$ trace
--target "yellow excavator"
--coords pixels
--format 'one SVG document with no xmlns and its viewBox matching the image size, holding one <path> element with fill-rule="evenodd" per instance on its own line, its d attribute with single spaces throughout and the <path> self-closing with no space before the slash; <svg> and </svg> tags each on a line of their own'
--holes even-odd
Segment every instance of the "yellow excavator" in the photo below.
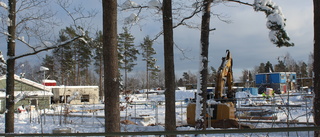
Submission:
<svg viewBox="0 0 320 137">
<path fill-rule="evenodd" d="M 214 99 L 217 101 L 223 101 L 223 99 L 232 98 L 234 98 L 234 93 L 232 89 L 233 83 L 233 76 L 232 67 L 233 63 L 230 51 L 228 50 L 226 50 L 226 56 L 224 57 L 222 57 L 222 62 L 217 72 L 216 83 L 215 88 L 215 92 Z M 225 95 L 224 90 L 226 83 L 227 85 L 227 92 Z"/>
<path fill-rule="evenodd" d="M 232 59 L 231 54 L 229 50 L 226 50 L 226 56 L 222 58 L 222 62 L 217 72 L 216 82 L 215 86 L 214 99 L 216 101 L 210 101 L 214 103 L 206 103 L 207 107 L 207 112 L 206 117 L 207 121 L 211 121 L 205 124 L 208 126 L 209 124 L 211 127 L 218 128 L 250 128 L 245 125 L 238 124 L 235 114 L 236 109 L 232 101 L 234 97 L 234 93 L 232 89 L 233 83 L 232 63 Z M 196 103 L 189 103 L 187 107 L 187 123 L 194 126 L 197 124 L 196 119 Z M 227 85 L 228 89 L 226 93 L 225 91 L 225 85 Z"/>
</svg>

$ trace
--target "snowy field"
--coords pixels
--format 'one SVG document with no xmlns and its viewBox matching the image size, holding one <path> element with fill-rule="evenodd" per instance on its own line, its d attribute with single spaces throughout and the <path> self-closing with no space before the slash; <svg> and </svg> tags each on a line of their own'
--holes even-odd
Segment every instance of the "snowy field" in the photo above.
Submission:
<svg viewBox="0 0 320 137">
<path fill-rule="evenodd" d="M 104 108 L 103 104 L 89 105 L 53 105 L 51 109 L 39 111 L 32 111 L 21 113 L 15 113 L 15 133 L 51 133 L 55 130 L 69 128 L 73 134 L 74 133 L 104 132 Z M 122 132 L 133 132 L 156 131 L 164 131 L 164 114 L 165 110 L 164 101 L 164 95 L 149 94 L 147 99 L 145 94 L 137 94 L 135 95 L 131 95 L 129 99 L 130 104 L 127 104 L 124 96 L 121 96 L 121 104 L 123 111 L 121 111 L 121 119 L 123 120 L 127 119 L 135 123 L 129 125 L 121 124 Z M 266 128 L 287 127 L 287 116 L 288 112 L 286 107 L 288 96 L 286 95 L 277 95 L 272 99 L 267 100 L 259 95 L 255 96 L 251 95 L 249 100 L 246 92 L 241 93 L 237 94 L 238 102 L 236 106 L 239 110 L 248 108 L 261 109 L 265 110 L 267 113 L 270 112 L 269 116 L 276 116 L 277 120 L 262 120 L 240 119 L 239 123 L 250 124 L 256 128 Z M 289 104 L 294 107 L 289 108 L 289 120 L 297 122 L 294 124 L 290 124 L 289 127 L 301 127 L 312 126 L 313 118 L 311 113 L 312 109 L 312 94 L 291 93 L 289 97 Z M 177 130 L 196 130 L 191 126 L 187 126 L 186 117 L 186 107 L 188 103 L 185 99 L 194 97 L 194 90 L 180 90 L 176 92 L 176 122 L 178 126 Z M 288 132 L 274 133 L 268 133 L 232 134 L 224 134 L 202 135 L 200 136 L 222 136 L 226 137 L 235 136 L 288 136 Z M 308 132 L 289 132 L 290 136 L 313 136 L 313 131 Z M 5 128 L 4 114 L 0 114 L 0 133 L 4 133 Z M 243 115 L 244 112 L 237 111 L 237 115 Z M 65 110 L 71 112 L 67 114 Z M 187 135 L 191 137 L 195 135 Z"/>
</svg>

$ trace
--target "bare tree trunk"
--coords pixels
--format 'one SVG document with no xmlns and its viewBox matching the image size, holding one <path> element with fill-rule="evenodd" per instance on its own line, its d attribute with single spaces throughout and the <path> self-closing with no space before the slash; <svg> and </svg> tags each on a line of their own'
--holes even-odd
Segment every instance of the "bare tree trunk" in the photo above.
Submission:
<svg viewBox="0 0 320 137">
<path fill-rule="evenodd" d="M 175 83 L 174 62 L 174 58 L 173 41 L 173 37 L 172 16 L 172 1 L 170 0 L 163 0 L 163 10 L 162 8 L 163 14 L 163 19 L 164 39 L 164 50 L 165 70 L 165 130 L 168 131 L 172 131 L 176 130 L 176 125 L 175 104 Z M 176 136 L 174 135 L 169 135 L 172 136 Z"/>
<path fill-rule="evenodd" d="M 103 100 L 104 92 L 102 91 L 104 91 L 102 83 L 103 75 L 102 71 L 103 72 L 102 70 L 104 68 L 102 67 L 103 63 L 102 65 L 103 61 L 103 59 L 101 56 L 99 67 L 99 94 L 100 100 Z"/>
<path fill-rule="evenodd" d="M 8 58 L 7 63 L 7 70 L 6 89 L 6 97 L 7 95 L 6 102 L 6 107 L 7 111 L 5 114 L 5 133 L 14 133 L 14 71 L 15 59 L 9 58 L 15 56 L 15 33 L 16 27 L 15 29 L 16 17 L 16 0 L 9 0 L 9 14 L 8 16 L 10 23 L 8 26 L 8 34 L 9 32 L 8 39 L 8 49 L 7 54 Z"/>
<path fill-rule="evenodd" d="M 147 63 L 146 63 L 146 88 L 147 88 L 147 91 L 146 91 L 147 96 L 146 95 L 147 99 L 149 99 L 148 95 L 149 95 L 149 68 L 148 68 L 148 61 L 147 61 Z M 149 60 L 149 58 L 147 60 Z M 147 51 L 148 52 L 148 51 Z M 148 53 L 147 54 L 148 54 Z"/>
<path fill-rule="evenodd" d="M 104 67 L 104 81 L 105 89 L 104 87 L 105 97 L 105 132 L 120 132 L 120 124 L 119 93 L 119 88 L 118 63 L 117 40 L 117 0 L 102 0 L 103 8 L 103 49 Z"/>
<path fill-rule="evenodd" d="M 201 44 L 201 53 L 202 69 L 200 72 L 200 82 L 202 94 L 202 101 L 200 101 L 202 107 L 201 117 L 204 123 L 202 124 L 201 125 L 203 130 L 207 129 L 206 128 L 207 119 L 205 118 L 206 116 L 207 104 L 206 106 L 207 98 L 207 86 L 208 66 L 208 54 L 209 42 L 210 22 L 210 7 L 212 0 L 204 0 L 203 3 L 203 10 L 201 26 L 201 36 L 200 40 Z"/>
<path fill-rule="evenodd" d="M 314 65 L 313 69 L 314 73 L 314 95 L 315 93 L 314 102 L 313 108 L 314 110 L 314 122 L 316 126 L 320 126 L 320 84 L 320 42 L 320 1 L 318 0 L 313 0 L 314 8 L 314 61 L 313 65 Z M 314 133 L 314 137 L 320 137 L 320 131 L 315 131 Z"/>
</svg>

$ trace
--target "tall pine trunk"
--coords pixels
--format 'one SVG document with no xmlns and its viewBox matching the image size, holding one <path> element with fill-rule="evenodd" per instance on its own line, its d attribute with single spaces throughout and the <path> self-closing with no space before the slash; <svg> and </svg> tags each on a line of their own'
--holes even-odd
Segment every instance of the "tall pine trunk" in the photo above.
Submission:
<svg viewBox="0 0 320 137">
<path fill-rule="evenodd" d="M 118 68 L 117 35 L 117 0 L 102 0 L 103 8 L 103 47 L 104 69 L 104 83 L 105 101 L 104 99 L 105 105 L 105 132 L 120 132 L 120 124 L 119 93 L 119 83 Z"/>
<path fill-rule="evenodd" d="M 14 71 L 15 59 L 10 58 L 15 56 L 15 33 L 16 27 L 15 29 L 16 11 L 16 0 L 9 0 L 9 12 L 8 19 L 10 22 L 8 25 L 8 34 L 9 32 L 8 39 L 8 43 L 7 47 L 8 49 L 7 54 L 8 58 L 7 63 L 7 69 L 6 88 L 6 108 L 7 112 L 5 114 L 5 133 L 14 133 Z"/>
<path fill-rule="evenodd" d="M 103 75 L 103 69 L 102 71 L 103 67 L 103 57 L 100 57 L 99 62 L 100 62 L 99 65 L 99 99 L 102 100 L 103 100 L 104 94 L 104 88 L 103 87 L 105 86 L 101 85 L 104 83 L 102 83 Z"/>
<path fill-rule="evenodd" d="M 165 130 L 168 131 L 172 131 L 176 130 L 176 125 L 175 104 L 175 83 L 174 62 L 174 58 L 173 41 L 173 37 L 172 16 L 172 1 L 170 0 L 163 0 L 163 5 L 162 9 L 163 13 L 163 19 L 164 39 L 164 50 L 165 70 Z M 170 136 L 174 136 L 176 135 L 172 135 Z"/>
<path fill-rule="evenodd" d="M 320 124 L 320 83 L 320 42 L 320 1 L 318 0 L 313 0 L 314 10 L 314 61 L 313 65 L 314 65 L 313 69 L 314 73 L 314 95 L 315 93 L 314 100 L 314 105 L 313 103 L 314 109 L 314 122 L 316 126 L 319 126 Z M 320 135 L 320 131 L 315 131 L 314 135 L 315 137 L 319 137 Z"/>
</svg>

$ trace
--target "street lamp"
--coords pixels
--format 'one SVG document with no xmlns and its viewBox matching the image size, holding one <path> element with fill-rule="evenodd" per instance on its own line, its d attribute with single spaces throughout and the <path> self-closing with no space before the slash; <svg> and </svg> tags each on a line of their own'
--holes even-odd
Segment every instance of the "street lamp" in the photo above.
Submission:
<svg viewBox="0 0 320 137">
<path fill-rule="evenodd" d="M 41 66 L 40 69 L 40 71 L 43 71 L 44 75 L 44 80 L 43 78 L 42 82 L 44 86 L 44 90 L 43 88 L 44 92 L 44 99 L 45 97 L 45 91 L 46 93 L 45 88 L 45 79 L 46 79 L 45 75 L 45 71 L 48 71 L 50 69 L 43 66 Z M 46 112 L 44 108 L 44 125 L 46 121 L 46 116 L 45 118 Z M 41 126 L 42 131 L 43 129 Z M 40 125 L 42 126 L 42 124 Z M 49 101 L 50 101 L 50 100 L 49 99 Z M 42 118 L 41 119 L 42 121 Z M 43 134 L 43 131 L 42 132 Z"/>
<path fill-rule="evenodd" d="M 45 71 L 48 71 L 50 69 L 43 66 L 42 66 L 39 68 L 41 69 L 39 70 L 44 72 L 44 79 L 43 80 L 47 79 L 46 78 L 45 75 Z"/>
</svg>

